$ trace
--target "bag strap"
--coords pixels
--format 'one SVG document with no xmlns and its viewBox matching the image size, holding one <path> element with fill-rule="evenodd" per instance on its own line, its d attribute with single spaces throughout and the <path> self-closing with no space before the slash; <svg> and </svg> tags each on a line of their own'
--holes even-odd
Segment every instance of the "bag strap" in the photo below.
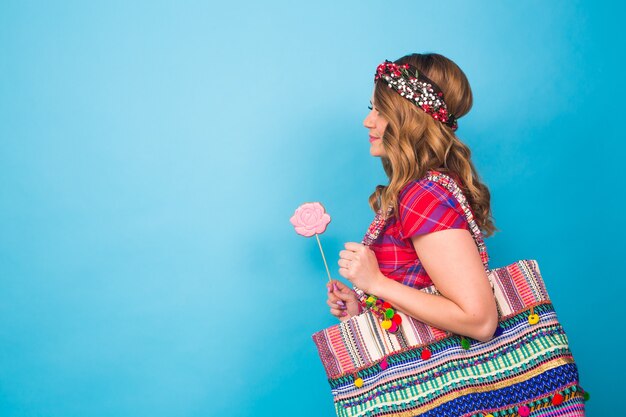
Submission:
<svg viewBox="0 0 626 417">
<path fill-rule="evenodd" d="M 386 226 L 387 219 L 391 213 L 393 207 L 389 207 L 387 214 L 383 217 L 382 210 L 378 210 L 363 239 L 362 244 L 369 246 L 377 239 L 381 232 Z"/>
</svg>

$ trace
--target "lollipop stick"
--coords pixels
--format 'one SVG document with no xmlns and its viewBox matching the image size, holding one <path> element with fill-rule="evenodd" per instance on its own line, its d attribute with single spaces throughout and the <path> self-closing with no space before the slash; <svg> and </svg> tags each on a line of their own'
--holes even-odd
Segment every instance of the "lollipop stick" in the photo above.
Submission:
<svg viewBox="0 0 626 417">
<path fill-rule="evenodd" d="M 332 282 L 332 278 L 331 278 L 329 270 L 321 244 L 318 234 L 315 234 L 317 240 L 321 253 L 326 269 L 328 275 L 329 281 L 330 282 Z"/>
</svg>

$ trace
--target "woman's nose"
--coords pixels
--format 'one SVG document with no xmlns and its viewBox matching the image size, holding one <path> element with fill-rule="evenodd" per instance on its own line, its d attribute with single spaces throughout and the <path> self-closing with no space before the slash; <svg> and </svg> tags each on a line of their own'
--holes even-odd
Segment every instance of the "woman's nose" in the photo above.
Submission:
<svg viewBox="0 0 626 417">
<path fill-rule="evenodd" d="M 374 127 L 375 123 L 374 125 L 373 115 L 372 114 L 373 110 L 368 113 L 363 122 L 363 126 L 369 129 L 370 128 Z"/>
</svg>

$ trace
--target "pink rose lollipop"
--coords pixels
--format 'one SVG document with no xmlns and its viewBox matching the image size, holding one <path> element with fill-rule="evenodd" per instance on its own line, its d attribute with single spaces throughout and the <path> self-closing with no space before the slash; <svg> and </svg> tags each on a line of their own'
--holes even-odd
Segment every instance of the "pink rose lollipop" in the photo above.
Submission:
<svg viewBox="0 0 626 417">
<path fill-rule="evenodd" d="M 305 203 L 298 207 L 290 220 L 295 229 L 296 233 L 306 237 L 315 236 L 317 240 L 328 275 L 329 281 L 332 282 L 329 270 L 321 244 L 320 240 L 318 235 L 324 232 L 331 219 L 329 215 L 325 211 L 324 207 L 319 202 L 314 202 L 310 203 Z"/>
<path fill-rule="evenodd" d="M 310 237 L 324 232 L 331 219 L 329 215 L 325 211 L 324 207 L 319 202 L 314 202 L 312 203 L 305 203 L 298 207 L 290 220 L 294 227 L 296 232 L 301 235 L 306 237 Z"/>
</svg>

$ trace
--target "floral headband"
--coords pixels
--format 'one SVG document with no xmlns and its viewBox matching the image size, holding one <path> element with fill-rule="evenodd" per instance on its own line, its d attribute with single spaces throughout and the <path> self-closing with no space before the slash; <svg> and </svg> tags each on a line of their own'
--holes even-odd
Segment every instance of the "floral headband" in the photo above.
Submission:
<svg viewBox="0 0 626 417">
<path fill-rule="evenodd" d="M 403 97 L 412 102 L 436 120 L 448 126 L 454 131 L 458 128 L 456 117 L 452 114 L 448 112 L 441 90 L 436 84 L 414 67 L 407 64 L 399 65 L 387 60 L 378 66 L 375 75 L 375 81 L 382 79 L 387 83 L 389 88 L 393 88 L 397 92 Z"/>
</svg>

